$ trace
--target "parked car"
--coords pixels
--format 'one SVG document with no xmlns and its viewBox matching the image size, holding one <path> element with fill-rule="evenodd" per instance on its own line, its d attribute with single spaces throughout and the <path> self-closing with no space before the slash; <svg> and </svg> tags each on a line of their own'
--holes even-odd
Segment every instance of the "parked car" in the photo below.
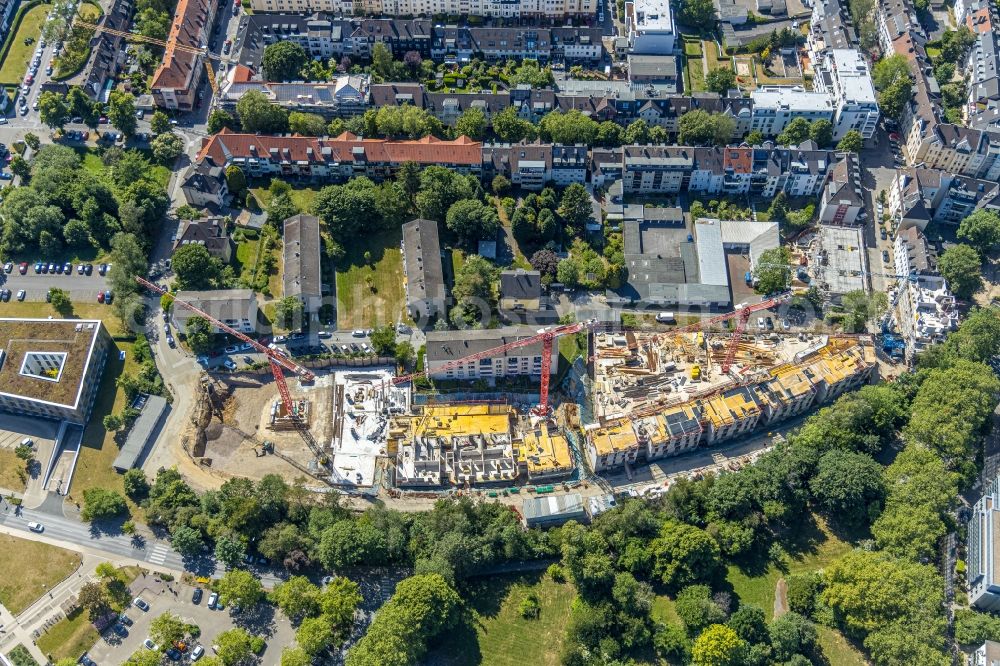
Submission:
<svg viewBox="0 0 1000 666">
<path fill-rule="evenodd" d="M 11 295 L 11 290 L 7 289 L 0 289 L 0 301 L 5 302 L 9 302 Z"/>
<path fill-rule="evenodd" d="M 83 264 L 79 264 L 78 266 L 77 264 L 77 274 L 80 275 L 84 275 L 85 269 L 84 265 Z"/>
<path fill-rule="evenodd" d="M 113 627 L 114 632 L 118 634 L 119 636 L 124 637 L 128 637 L 128 629 L 123 625 L 117 622 Z"/>
<path fill-rule="evenodd" d="M 22 276 L 26 274 L 28 270 L 28 266 L 27 262 L 21 262 L 18 268 L 19 272 Z"/>
<path fill-rule="evenodd" d="M 103 263 L 99 264 L 98 269 L 99 275 L 103 276 L 106 274 L 107 270 L 107 264 Z"/>
<path fill-rule="evenodd" d="M 366 336 L 366 331 L 361 329 L 357 329 L 352 331 L 352 336 L 355 337 L 362 338 Z"/>
<path fill-rule="evenodd" d="M 22 289 L 18 291 L 17 296 L 17 300 L 20 301 L 24 301 L 26 296 L 26 291 Z"/>
<path fill-rule="evenodd" d="M 889 254 L 887 250 L 883 250 L 882 253 L 882 259 L 884 263 L 889 263 Z"/>
<path fill-rule="evenodd" d="M 182 656 L 180 652 L 174 648 L 169 648 L 165 653 L 168 658 L 173 661 L 180 661 Z"/>
<path fill-rule="evenodd" d="M 225 368 L 231 371 L 235 371 L 238 367 L 236 363 L 230 359 L 227 358 L 223 363 Z"/>
<path fill-rule="evenodd" d="M 33 521 L 28 523 L 28 529 L 33 532 L 40 533 L 44 531 L 44 526 L 38 522 Z"/>
<path fill-rule="evenodd" d="M 97 297 L 97 302 L 100 303 L 104 303 L 105 301 L 105 295 L 103 291 L 99 291 Z"/>
<path fill-rule="evenodd" d="M 887 232 L 885 228 L 881 228 L 880 231 L 880 239 L 884 241 L 887 240 Z"/>
<path fill-rule="evenodd" d="M 218 601 L 219 596 L 217 592 L 212 592 L 208 599 L 207 606 L 211 609 L 215 609 Z"/>
<path fill-rule="evenodd" d="M 4 272 L 8 274 L 12 272 L 13 268 L 13 263 L 11 262 L 7 262 L 4 266 Z"/>
<path fill-rule="evenodd" d="M 196 661 L 200 659 L 204 655 L 205 651 L 204 647 L 198 644 L 192 651 L 190 656 L 191 662 Z"/>
<path fill-rule="evenodd" d="M 235 345 L 230 345 L 225 348 L 225 353 L 230 354 L 236 353 L 239 351 L 239 347 Z"/>
<path fill-rule="evenodd" d="M 145 600 L 140 597 L 138 597 L 133 600 L 133 605 L 146 613 L 150 610 L 150 606 Z"/>
<path fill-rule="evenodd" d="M 104 293 L 105 297 L 105 301 L 107 304 L 111 304 L 113 300 L 113 294 L 111 290 L 106 290 Z"/>
<path fill-rule="evenodd" d="M 203 588 L 196 588 L 193 593 L 192 598 L 192 603 L 197 604 L 201 602 L 203 595 Z"/>
<path fill-rule="evenodd" d="M 133 620 L 125 614 L 119 615 L 119 622 L 127 626 L 131 627 L 133 624 Z"/>
<path fill-rule="evenodd" d="M 63 272 L 67 274 L 72 274 L 72 264 L 68 262 L 64 264 L 63 268 Z"/>
<path fill-rule="evenodd" d="M 143 646 L 147 649 L 153 651 L 157 651 L 160 647 L 149 638 L 148 638 L 143 641 Z"/>
<path fill-rule="evenodd" d="M 40 274 L 42 270 L 42 263 L 37 261 L 34 265 L 34 271 L 36 274 Z"/>
</svg>

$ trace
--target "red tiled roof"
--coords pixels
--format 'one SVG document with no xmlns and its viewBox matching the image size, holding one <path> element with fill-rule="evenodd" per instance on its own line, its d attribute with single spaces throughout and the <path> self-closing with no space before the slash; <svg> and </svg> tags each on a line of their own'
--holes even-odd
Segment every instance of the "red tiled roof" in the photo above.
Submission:
<svg viewBox="0 0 1000 666">
<path fill-rule="evenodd" d="M 234 68 L 233 77 L 233 83 L 246 83 L 251 81 L 253 76 L 253 71 L 250 67 L 240 64 Z"/>
<path fill-rule="evenodd" d="M 748 174 L 752 172 L 753 158 L 752 148 L 729 147 L 724 149 L 724 168 L 731 168 L 735 173 L 744 174 Z"/>
<path fill-rule="evenodd" d="M 347 131 L 333 139 L 320 139 L 315 137 L 238 134 L 225 129 L 204 141 L 198 158 L 210 157 L 218 164 L 225 164 L 234 158 L 268 157 L 274 148 L 280 160 L 337 163 L 354 161 L 354 151 L 358 148 L 363 149 L 365 159 L 369 162 L 400 164 L 409 160 L 424 165 L 445 164 L 477 165 L 482 162 L 481 144 L 465 136 L 449 141 L 428 137 L 413 141 L 392 141 L 380 139 L 361 139 Z M 329 155 L 324 155 L 324 149 L 329 149 Z"/>
<path fill-rule="evenodd" d="M 966 21 L 966 25 L 972 32 L 984 34 L 992 32 L 993 30 L 991 14 L 991 7 L 983 7 L 967 16 Z"/>
<path fill-rule="evenodd" d="M 198 63 L 198 55 L 185 49 L 176 49 L 177 44 L 198 49 L 202 47 L 201 37 L 213 15 L 213 0 L 179 0 L 167 40 L 167 45 L 160 65 L 154 75 L 151 88 L 184 88 L 191 79 L 193 69 Z"/>
</svg>

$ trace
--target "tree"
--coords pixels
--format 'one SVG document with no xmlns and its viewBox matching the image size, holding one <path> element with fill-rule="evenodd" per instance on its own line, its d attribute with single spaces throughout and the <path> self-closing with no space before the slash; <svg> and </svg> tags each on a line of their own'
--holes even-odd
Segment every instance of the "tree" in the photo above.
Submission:
<svg viewBox="0 0 1000 666">
<path fill-rule="evenodd" d="M 171 125 L 169 116 L 161 110 L 157 110 L 153 114 L 150 120 L 150 126 L 153 133 L 158 135 L 171 131 L 172 126 Z"/>
<path fill-rule="evenodd" d="M 304 618 L 296 632 L 296 640 L 299 646 L 308 654 L 314 656 L 327 648 L 334 642 L 334 632 L 328 621 L 322 617 Z"/>
<path fill-rule="evenodd" d="M 821 149 L 826 148 L 832 144 L 833 140 L 833 125 L 829 120 L 823 119 L 817 119 L 810 124 L 809 131 L 809 138 L 817 144 Z"/>
<path fill-rule="evenodd" d="M 70 298 L 68 292 L 58 288 L 49 288 L 50 302 L 54 310 L 65 316 L 71 314 L 73 310 L 73 306 Z"/>
<path fill-rule="evenodd" d="M 209 115 L 207 122 L 207 130 L 210 134 L 214 134 L 218 132 L 223 128 L 233 129 L 236 125 L 236 121 L 230 113 L 221 109 L 213 109 Z"/>
<path fill-rule="evenodd" d="M 92 619 L 97 619 L 110 611 L 111 601 L 103 584 L 94 581 L 84 583 L 77 596 L 77 601 L 81 607 L 87 611 Z"/>
<path fill-rule="evenodd" d="M 593 145 L 597 133 L 598 123 L 578 110 L 572 109 L 567 112 L 556 110 L 545 115 L 539 123 L 538 133 L 542 139 L 561 144 L 578 144 Z"/>
<path fill-rule="evenodd" d="M 963 608 L 955 611 L 955 639 L 959 644 L 980 646 L 986 641 L 1000 641 L 1000 619 L 994 615 Z"/>
<path fill-rule="evenodd" d="M 529 262 L 533 269 L 539 271 L 542 275 L 555 276 L 559 262 L 557 255 L 552 251 L 547 249 L 543 249 L 535 252 L 531 257 Z"/>
<path fill-rule="evenodd" d="M 678 615 L 684 623 L 689 635 L 695 636 L 710 625 L 726 621 L 726 612 L 712 600 L 710 588 L 704 585 L 692 585 L 683 589 L 677 594 L 675 606 Z"/>
<path fill-rule="evenodd" d="M 200 531 L 192 527 L 185 525 L 181 525 L 174 529 L 171 535 L 171 546 L 185 557 L 194 557 L 201 554 L 205 545 Z"/>
<path fill-rule="evenodd" d="M 422 574 L 413 576 L 400 582 L 393 596 L 375 616 L 366 634 L 349 652 L 346 659 L 346 666 L 402 666 L 419 662 L 427 651 L 428 643 L 454 624 L 462 600 L 440 574 Z"/>
<path fill-rule="evenodd" d="M 370 338 L 373 349 L 381 356 L 390 356 L 395 353 L 396 343 L 396 333 L 392 324 L 374 328 L 371 334 Z"/>
<path fill-rule="evenodd" d="M 735 127 L 735 120 L 723 114 L 712 114 L 700 109 L 695 109 L 687 112 L 682 115 L 678 123 L 678 141 L 685 145 L 724 145 L 731 140 Z M 700 2 L 704 0 L 696 0 Z"/>
<path fill-rule="evenodd" d="M 296 42 L 290 41 L 279 41 L 265 47 L 261 62 L 263 72 L 267 81 L 279 81 L 301 80 L 301 70 L 306 64 L 309 58 L 304 48 Z"/>
<path fill-rule="evenodd" d="M 840 141 L 837 146 L 837 150 L 854 153 L 859 153 L 863 147 L 864 143 L 863 135 L 856 130 L 849 130 Z"/>
<path fill-rule="evenodd" d="M 384 42 L 376 42 L 372 49 L 372 71 L 376 74 L 384 79 L 390 77 L 392 73 L 393 57 L 390 49 Z"/>
<path fill-rule="evenodd" d="M 883 315 L 888 308 L 888 300 L 886 294 L 879 292 L 875 292 L 870 295 L 863 290 L 858 289 L 844 294 L 842 298 L 842 305 L 845 312 L 844 323 L 845 330 L 852 333 L 863 332 L 867 322 L 874 321 Z"/>
<path fill-rule="evenodd" d="M 624 138 L 625 143 L 631 145 L 641 145 L 649 143 L 649 128 L 647 123 L 641 119 L 637 119 L 629 124 L 625 131 Z"/>
<path fill-rule="evenodd" d="M 317 615 L 320 610 L 319 598 L 321 590 L 304 576 L 294 576 L 275 586 L 274 590 L 269 595 L 270 600 L 274 603 L 293 621 L 297 621 L 305 617 L 311 617 Z"/>
<path fill-rule="evenodd" d="M 724 95 L 730 90 L 736 87 L 736 76 L 734 71 L 729 67 L 719 67 L 710 71 L 705 79 L 706 87 L 709 91 Z"/>
<path fill-rule="evenodd" d="M 61 128 L 70 118 L 70 110 L 65 97 L 50 91 L 43 91 L 39 96 L 38 100 L 39 108 L 39 115 L 42 122 L 52 129 Z"/>
<path fill-rule="evenodd" d="M 1000 241 L 1000 214 L 992 210 L 980 209 L 963 219 L 960 224 L 956 235 L 967 242 L 982 255 L 988 254 Z"/>
<path fill-rule="evenodd" d="M 151 143 L 151 148 L 154 158 L 159 162 L 169 166 L 184 152 L 185 144 L 184 139 L 179 135 L 172 132 L 162 133 L 155 137 Z"/>
<path fill-rule="evenodd" d="M 598 126 L 597 133 L 595 137 L 595 144 L 604 147 L 617 147 L 623 144 L 624 140 L 624 130 L 617 122 L 611 121 L 603 121 Z"/>
<path fill-rule="evenodd" d="M 222 265 L 218 259 L 209 254 L 208 250 L 202 244 L 187 244 L 177 249 L 174 253 L 172 259 L 172 268 L 176 276 L 178 290 L 199 290 L 211 288 L 219 283 L 222 278 Z"/>
<path fill-rule="evenodd" d="M 591 198 L 582 184 L 578 183 L 573 183 L 564 190 L 558 211 L 559 215 L 569 227 L 578 232 L 583 232 L 587 224 L 593 220 L 593 211 Z"/>
<path fill-rule="evenodd" d="M 207 320 L 199 316 L 193 316 L 186 321 L 185 332 L 188 344 L 195 354 L 204 354 L 210 351 L 213 345 L 211 327 Z"/>
<path fill-rule="evenodd" d="M 246 545 L 243 539 L 236 535 L 227 534 L 220 537 L 216 540 L 215 555 L 216 559 L 221 562 L 228 568 L 232 568 L 238 565 L 242 561 L 246 554 Z"/>
<path fill-rule="evenodd" d="M 288 194 L 282 193 L 272 197 L 267 207 L 267 222 L 278 227 L 287 219 L 302 212 Z"/>
<path fill-rule="evenodd" d="M 580 263 L 572 257 L 568 257 L 559 261 L 557 266 L 556 277 L 557 281 L 569 287 L 575 287 L 579 285 L 581 278 L 581 270 Z"/>
<path fill-rule="evenodd" d="M 253 639 L 243 628 L 233 628 L 220 633 L 215 640 L 214 645 L 218 647 L 217 654 L 225 666 L 234 666 L 248 660 L 253 653 Z"/>
<path fill-rule="evenodd" d="M 759 130 L 751 130 L 744 139 L 746 143 L 751 146 L 759 146 L 765 141 L 765 137 L 763 133 Z"/>
<path fill-rule="evenodd" d="M 291 330 L 298 327 L 302 320 L 304 306 L 299 298 L 292 296 L 281 298 L 275 305 L 275 319 L 283 328 Z"/>
<path fill-rule="evenodd" d="M 396 363 L 405 368 L 409 368 L 416 357 L 416 353 L 411 343 L 405 340 L 396 344 L 394 357 L 395 356 Z"/>
<path fill-rule="evenodd" d="M 492 123 L 494 132 L 502 141 L 515 142 L 525 139 L 531 140 L 537 136 L 537 130 L 532 123 L 519 117 L 516 109 L 512 104 L 492 116 Z"/>
<path fill-rule="evenodd" d="M 720 552 L 718 543 L 706 532 L 700 528 L 669 520 L 663 524 L 659 536 L 651 542 L 650 547 L 653 559 L 653 571 L 666 586 L 676 588 L 702 581 L 710 581 L 720 565 Z"/>
<path fill-rule="evenodd" d="M 976 41 L 976 36 L 966 25 L 962 25 L 956 30 L 946 30 L 941 37 L 941 46 L 940 61 L 947 63 L 952 63 L 963 62 L 970 48 Z M 941 82 L 944 83 L 952 77 L 949 77 Z"/>
<path fill-rule="evenodd" d="M 121 416 L 113 414 L 106 414 L 102 420 L 103 427 L 109 432 L 115 432 L 120 431 L 124 424 Z"/>
<path fill-rule="evenodd" d="M 312 657 L 299 647 L 290 647 L 283 650 L 281 657 L 280 666 L 311 666 L 312 662 Z"/>
<path fill-rule="evenodd" d="M 88 489 L 83 492 L 84 506 L 81 512 L 81 519 L 88 521 L 114 517 L 127 511 L 127 505 L 124 497 L 117 491 L 96 487 Z"/>
<path fill-rule="evenodd" d="M 27 179 L 30 175 L 31 170 L 28 162 L 20 156 L 16 155 L 9 164 L 12 173 L 23 180 Z"/>
<path fill-rule="evenodd" d="M 947 248 L 940 257 L 938 264 L 941 274 L 945 279 L 952 292 L 958 297 L 964 299 L 969 299 L 982 286 L 981 267 L 981 259 L 975 249 L 968 245 L 960 244 Z"/>
<path fill-rule="evenodd" d="M 327 126 L 326 120 L 319 114 L 296 112 L 291 112 L 288 117 L 288 123 L 290 131 L 305 136 L 322 136 L 326 134 Z"/>
<path fill-rule="evenodd" d="M 714 624 L 701 633 L 695 641 L 692 647 L 692 663 L 696 666 L 741 666 L 746 663 L 747 654 L 749 646 L 741 639 L 737 635 L 733 629 L 719 624 Z"/>
<path fill-rule="evenodd" d="M 378 189 L 373 182 L 365 177 L 357 177 L 342 185 L 333 185 L 322 188 L 314 200 L 313 211 L 326 225 L 333 239 L 342 243 L 365 228 L 378 228 L 381 217 L 378 211 L 376 198 Z"/>
<path fill-rule="evenodd" d="M 162 663 L 163 655 L 157 651 L 142 648 L 134 653 L 125 661 L 125 666 L 158 666 Z"/>
<path fill-rule="evenodd" d="M 470 107 L 463 112 L 455 121 L 454 126 L 454 133 L 456 137 L 466 136 L 475 140 L 481 140 L 485 134 L 486 128 L 486 118 L 484 112 L 480 109 L 476 107 Z"/>
<path fill-rule="evenodd" d="M 243 94 L 237 103 L 236 110 L 239 117 L 243 130 L 250 133 L 264 133 L 271 134 L 283 132 L 287 129 L 288 123 L 287 113 L 282 107 L 272 104 L 261 91 L 252 90 Z M 272 46 L 277 46 L 281 44 L 291 44 L 291 42 L 280 42 Z"/>
<path fill-rule="evenodd" d="M 477 321 L 483 324 L 483 318 L 488 322 L 494 300 L 493 288 L 499 277 L 499 270 L 485 258 L 477 255 L 470 255 L 455 276 L 452 294 L 457 304 L 455 309 L 459 311 L 459 317 L 467 324 L 471 325 Z"/>
<path fill-rule="evenodd" d="M 753 270 L 753 277 L 755 281 L 755 290 L 762 294 L 773 294 L 786 290 L 790 281 L 791 271 L 790 263 L 791 255 L 786 248 L 780 247 L 766 250 L 759 255 L 756 265 Z"/>
<path fill-rule="evenodd" d="M 878 90 L 883 90 L 891 85 L 898 80 L 903 79 L 909 79 L 911 75 L 909 64 L 905 56 L 899 54 L 895 54 L 890 56 L 879 59 L 874 65 L 872 71 L 872 79 L 875 86 Z"/>
<path fill-rule="evenodd" d="M 790 121 L 776 138 L 777 143 L 784 146 L 797 146 L 803 142 L 810 138 L 810 125 L 809 121 L 802 117 L 796 117 Z"/>
<path fill-rule="evenodd" d="M 446 218 L 446 228 L 457 236 L 461 243 L 471 248 L 478 240 L 495 238 L 500 226 L 500 222 L 495 208 L 474 199 L 466 199 L 455 202 L 448 210 Z"/>
<path fill-rule="evenodd" d="M 113 89 L 110 94 L 108 103 L 105 112 L 110 123 L 125 135 L 130 136 L 135 133 L 137 122 L 134 96 L 129 93 Z"/>
<path fill-rule="evenodd" d="M 230 605 L 237 605 L 244 609 L 252 608 L 264 597 L 263 588 L 259 579 L 250 572 L 238 569 L 234 569 L 226 572 L 220 580 L 217 588 L 223 602 Z"/>
<path fill-rule="evenodd" d="M 511 187 L 511 181 L 501 174 L 494 177 L 491 184 L 491 188 L 494 193 L 498 195 L 504 195 Z"/>
<path fill-rule="evenodd" d="M 714 27 L 716 20 L 714 6 L 711 0 L 685 0 L 681 3 L 681 7 L 678 16 L 680 23 L 696 29 L 709 29 Z"/>
<path fill-rule="evenodd" d="M 161 614 L 151 621 L 149 632 L 151 639 L 160 646 L 169 646 L 184 639 L 188 634 L 188 625 L 178 616 L 168 611 Z"/>
<path fill-rule="evenodd" d="M 822 588 L 822 575 L 817 572 L 807 572 L 799 574 L 786 575 L 788 604 L 790 610 L 806 617 L 812 616 L 815 606 L 816 598 Z"/>
<path fill-rule="evenodd" d="M 818 634 L 816 628 L 809 620 L 794 612 L 788 612 L 771 622 L 769 627 L 773 656 L 777 662 L 784 662 L 790 660 L 797 654 L 806 655 L 812 655 L 816 650 L 818 639 Z"/>
<path fill-rule="evenodd" d="M 33 133 L 29 132 L 24 135 L 24 141 L 27 146 L 33 151 L 37 151 L 40 146 L 40 140 L 38 136 Z"/>
<path fill-rule="evenodd" d="M 134 500 L 145 498 L 149 491 L 149 484 L 143 471 L 137 467 L 126 471 L 123 477 L 123 484 L 126 495 Z"/>
<path fill-rule="evenodd" d="M 875 460 L 865 454 L 835 449 L 828 452 L 820 458 L 816 475 L 809 484 L 815 501 L 828 515 L 851 526 L 862 526 L 874 518 L 879 512 L 886 492 L 882 477 L 882 468 Z"/>
<path fill-rule="evenodd" d="M 656 653 L 661 659 L 665 659 L 672 663 L 688 663 L 690 656 L 690 641 L 682 628 L 676 625 L 657 624 L 653 639 L 653 646 Z"/>
<path fill-rule="evenodd" d="M 897 120 L 901 119 L 904 109 L 911 99 L 912 93 L 912 84 L 909 78 L 900 78 L 878 93 L 878 101 L 880 109 L 884 112 L 887 117 Z"/>
</svg>

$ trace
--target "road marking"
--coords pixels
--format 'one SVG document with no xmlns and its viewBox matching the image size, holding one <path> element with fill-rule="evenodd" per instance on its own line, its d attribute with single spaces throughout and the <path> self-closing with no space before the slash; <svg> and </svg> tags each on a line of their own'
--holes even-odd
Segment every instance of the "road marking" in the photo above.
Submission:
<svg viewBox="0 0 1000 666">
<path fill-rule="evenodd" d="M 150 553 L 147 558 L 148 561 L 155 564 L 162 564 L 170 553 L 169 548 L 161 544 L 156 544 Z"/>
</svg>

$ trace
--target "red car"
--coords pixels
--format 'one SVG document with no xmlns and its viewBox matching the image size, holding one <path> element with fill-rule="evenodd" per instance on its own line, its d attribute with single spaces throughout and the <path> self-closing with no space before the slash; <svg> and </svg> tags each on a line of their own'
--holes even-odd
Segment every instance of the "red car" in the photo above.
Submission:
<svg viewBox="0 0 1000 666">
<path fill-rule="evenodd" d="M 104 303 L 105 301 L 105 295 L 103 291 L 99 291 L 97 298 L 98 303 Z"/>
<path fill-rule="evenodd" d="M 21 262 L 19 265 L 19 273 L 24 276 L 27 272 L 28 268 L 28 264 L 25 262 Z"/>
</svg>

